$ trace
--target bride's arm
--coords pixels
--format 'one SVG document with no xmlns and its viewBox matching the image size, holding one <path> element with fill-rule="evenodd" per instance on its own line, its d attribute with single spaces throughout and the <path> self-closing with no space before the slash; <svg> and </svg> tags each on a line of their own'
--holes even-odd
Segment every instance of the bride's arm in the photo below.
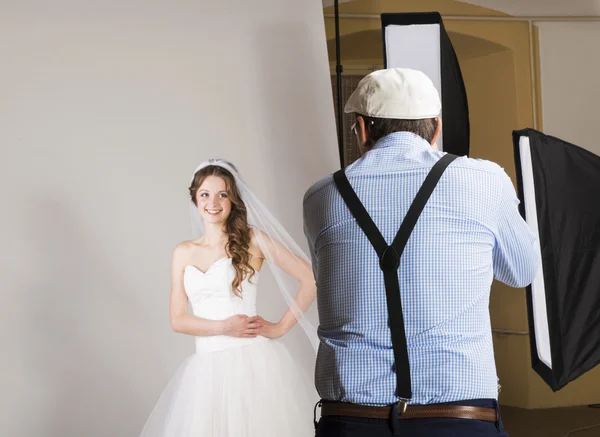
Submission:
<svg viewBox="0 0 600 437">
<path fill-rule="evenodd" d="M 261 322 L 244 315 L 236 315 L 224 320 L 210 320 L 197 317 L 188 313 L 188 300 L 184 288 L 183 280 L 185 267 L 189 258 L 188 249 L 185 243 L 178 246 L 174 251 L 172 265 L 172 273 L 170 299 L 170 319 L 172 330 L 176 332 L 196 336 L 204 336 L 225 335 L 237 337 L 256 337 Z"/>
<path fill-rule="evenodd" d="M 294 306 L 288 309 L 278 323 L 273 325 L 266 321 L 259 334 L 269 337 L 279 337 L 285 334 L 297 323 L 297 319 L 296 315 L 301 316 L 310 306 L 313 302 L 316 296 L 316 285 L 311 265 L 303 259 L 295 255 L 277 240 L 272 240 L 265 234 L 260 231 L 255 231 L 254 239 L 261 238 L 261 241 L 266 247 L 268 254 L 262 254 L 263 258 L 270 257 L 275 264 L 292 277 L 299 281 L 299 287 L 294 299 Z"/>
</svg>

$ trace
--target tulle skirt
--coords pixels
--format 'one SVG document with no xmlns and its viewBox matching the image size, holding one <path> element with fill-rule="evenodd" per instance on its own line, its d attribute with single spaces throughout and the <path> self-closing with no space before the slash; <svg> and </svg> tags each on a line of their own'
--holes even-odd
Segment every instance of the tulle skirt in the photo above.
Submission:
<svg viewBox="0 0 600 437">
<path fill-rule="evenodd" d="M 266 340 L 217 352 L 196 353 L 184 361 L 165 389 L 141 433 L 141 437 L 314 437 L 313 408 L 317 397 L 312 383 L 295 363 L 286 348 L 278 340 Z"/>
</svg>

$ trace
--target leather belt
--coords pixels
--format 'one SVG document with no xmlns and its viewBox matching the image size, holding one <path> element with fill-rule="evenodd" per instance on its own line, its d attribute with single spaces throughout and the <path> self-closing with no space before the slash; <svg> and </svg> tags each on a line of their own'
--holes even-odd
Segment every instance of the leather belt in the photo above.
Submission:
<svg viewBox="0 0 600 437">
<path fill-rule="evenodd" d="M 497 422 L 497 411 L 493 408 L 476 407 L 470 406 L 437 404 L 435 405 L 410 405 L 400 402 L 398 410 L 400 419 L 435 418 L 448 418 L 471 419 L 492 422 Z M 386 419 L 390 419 L 393 408 L 389 406 L 385 407 L 363 406 L 354 404 L 337 402 L 324 402 L 321 406 L 321 416 L 343 416 L 363 418 Z"/>
</svg>

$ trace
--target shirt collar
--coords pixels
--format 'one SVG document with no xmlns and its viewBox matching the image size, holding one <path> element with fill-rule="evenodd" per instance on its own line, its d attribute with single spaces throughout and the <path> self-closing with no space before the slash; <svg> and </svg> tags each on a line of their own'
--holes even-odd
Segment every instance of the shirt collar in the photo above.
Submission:
<svg viewBox="0 0 600 437">
<path fill-rule="evenodd" d="M 427 149 L 431 148 L 431 144 L 429 143 L 421 137 L 411 132 L 394 132 L 383 137 L 377 142 L 371 150 L 381 149 L 390 147 L 394 147 L 400 151 L 405 151 L 419 149 Z"/>
</svg>

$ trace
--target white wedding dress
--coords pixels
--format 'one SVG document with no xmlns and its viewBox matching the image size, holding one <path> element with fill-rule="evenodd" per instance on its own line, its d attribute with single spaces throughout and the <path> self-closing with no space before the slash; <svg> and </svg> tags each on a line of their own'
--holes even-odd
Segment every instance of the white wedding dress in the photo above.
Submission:
<svg viewBox="0 0 600 437">
<path fill-rule="evenodd" d="M 264 337 L 248 338 L 237 338 L 219 335 L 213 336 L 195 337 L 196 353 L 185 360 L 169 383 L 151 414 L 140 437 L 314 437 L 313 412 L 315 393 L 311 382 L 293 360 L 285 346 L 278 340 L 272 340 Z M 192 266 L 186 267 L 184 274 L 184 286 L 195 315 L 204 319 L 221 320 L 236 314 L 256 315 L 256 304 L 258 273 L 249 281 L 242 282 L 242 299 L 232 292 L 232 281 L 236 272 L 229 257 L 215 262 L 205 273 Z"/>
</svg>

